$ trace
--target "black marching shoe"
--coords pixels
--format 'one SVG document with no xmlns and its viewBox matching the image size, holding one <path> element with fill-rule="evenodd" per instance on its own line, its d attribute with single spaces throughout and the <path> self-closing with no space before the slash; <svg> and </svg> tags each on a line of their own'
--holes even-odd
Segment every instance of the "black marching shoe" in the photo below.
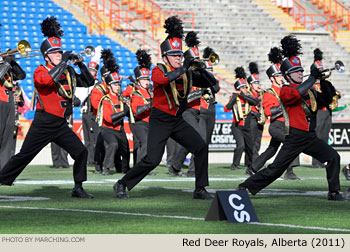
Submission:
<svg viewBox="0 0 350 252">
<path fill-rule="evenodd" d="M 126 186 L 123 185 L 117 182 L 116 182 L 113 187 L 114 192 L 116 193 L 116 197 L 121 199 L 125 199 L 129 198 L 129 197 L 126 191 Z"/>
<path fill-rule="evenodd" d="M 208 200 L 215 198 L 207 192 L 205 188 L 198 188 L 194 190 L 193 195 L 193 199 L 197 199 Z"/>
<path fill-rule="evenodd" d="M 102 169 L 101 165 L 97 165 L 96 163 L 95 167 L 95 171 L 92 172 L 95 174 L 102 174 Z"/>
<path fill-rule="evenodd" d="M 239 184 L 237 188 L 235 189 L 238 190 L 247 190 L 247 187 L 242 184 Z"/>
<path fill-rule="evenodd" d="M 108 168 L 104 168 L 102 172 L 102 175 L 107 176 L 111 175 L 110 174 L 110 169 Z"/>
<path fill-rule="evenodd" d="M 77 187 L 79 188 L 73 188 L 72 191 L 72 197 L 83 198 L 94 198 L 94 195 L 88 193 L 81 187 Z"/>
<path fill-rule="evenodd" d="M 230 170 L 239 170 L 239 167 L 234 164 L 232 164 L 230 168 L 232 169 Z"/>
<path fill-rule="evenodd" d="M 284 180 L 300 180 L 299 176 L 298 178 L 297 175 L 292 171 L 287 171 L 284 176 Z"/>
<path fill-rule="evenodd" d="M 248 167 L 245 172 L 245 174 L 250 176 L 255 174 L 253 170 L 251 170 L 253 169 Z"/>
<path fill-rule="evenodd" d="M 338 192 L 328 192 L 328 200 L 337 201 L 347 201 L 347 199 L 346 199 Z"/>
<path fill-rule="evenodd" d="M 346 179 L 346 180 L 350 180 L 350 170 L 348 165 L 342 168 L 342 172 Z"/>
</svg>

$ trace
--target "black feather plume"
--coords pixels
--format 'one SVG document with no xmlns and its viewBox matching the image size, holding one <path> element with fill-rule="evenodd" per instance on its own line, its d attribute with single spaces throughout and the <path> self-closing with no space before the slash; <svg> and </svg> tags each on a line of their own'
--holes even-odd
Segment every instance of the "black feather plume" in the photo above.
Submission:
<svg viewBox="0 0 350 252">
<path fill-rule="evenodd" d="M 259 74 L 258 66 L 256 62 L 250 62 L 249 65 L 249 70 L 251 74 Z"/>
<path fill-rule="evenodd" d="M 175 37 L 178 38 L 182 39 L 183 37 L 184 32 L 183 30 L 182 21 L 178 18 L 175 16 L 173 16 L 166 19 L 165 22 L 164 28 L 166 29 L 165 33 L 168 33 L 168 35 L 166 39 L 170 39 Z"/>
<path fill-rule="evenodd" d="M 318 48 L 317 47 L 314 51 L 314 61 L 322 60 L 323 58 L 323 52 Z"/>
<path fill-rule="evenodd" d="M 112 49 L 103 49 L 101 53 L 101 57 L 103 60 L 104 67 L 111 73 L 116 72 L 118 73 L 119 71 L 119 66 L 117 63 L 115 57 L 114 59 L 114 55 L 111 50 Z"/>
<path fill-rule="evenodd" d="M 199 39 L 198 41 L 197 33 L 193 31 L 189 31 L 191 32 L 188 32 L 185 38 L 185 42 L 187 46 L 187 47 L 191 48 L 192 47 L 198 47 L 198 46 L 200 43 Z"/>
<path fill-rule="evenodd" d="M 49 37 L 57 37 L 59 38 L 63 36 L 64 34 L 60 24 L 54 16 L 50 16 L 52 17 L 48 17 L 40 24 L 41 26 L 41 30 L 44 36 Z"/>
<path fill-rule="evenodd" d="M 235 74 L 236 78 L 242 79 L 240 78 L 242 78 L 246 79 L 246 75 L 245 71 L 243 67 L 237 67 L 235 70 Z"/>
<path fill-rule="evenodd" d="M 114 58 L 114 54 L 112 53 L 111 49 L 103 49 L 101 52 L 101 57 L 105 66 L 106 63 L 104 62 L 107 62 L 108 59 L 113 58 Z"/>
<path fill-rule="evenodd" d="M 208 59 L 210 55 L 211 54 L 216 52 L 212 49 L 213 48 L 207 47 L 204 49 L 203 56 L 203 58 L 206 59 Z"/>
<path fill-rule="evenodd" d="M 281 41 L 282 49 L 282 54 L 286 57 L 291 58 L 289 57 L 297 56 L 303 54 L 301 51 L 302 47 L 299 40 L 294 36 L 292 35 L 287 35 L 289 36 L 285 36 Z"/>
<path fill-rule="evenodd" d="M 139 67 L 141 68 L 145 68 L 150 69 L 152 65 L 151 58 L 151 56 L 144 50 L 138 49 L 136 53 L 136 57 L 138 62 Z"/>
<path fill-rule="evenodd" d="M 279 63 L 281 63 L 283 58 L 283 56 L 281 51 L 278 47 L 275 47 L 271 48 L 269 53 L 268 56 L 269 61 L 274 64 Z"/>
</svg>

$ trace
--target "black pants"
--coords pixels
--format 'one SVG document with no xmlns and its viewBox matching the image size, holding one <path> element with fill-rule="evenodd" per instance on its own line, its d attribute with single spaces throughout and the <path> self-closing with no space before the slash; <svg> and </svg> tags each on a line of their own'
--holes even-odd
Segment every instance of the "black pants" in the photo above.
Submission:
<svg viewBox="0 0 350 252">
<path fill-rule="evenodd" d="M 168 137 L 171 137 L 186 148 L 195 155 L 194 159 L 196 168 L 195 173 L 196 183 L 196 188 L 203 188 L 208 185 L 208 149 L 206 144 L 198 133 L 186 122 L 185 122 L 181 116 L 174 116 L 152 107 L 150 118 L 150 125 L 148 138 L 147 155 L 122 178 L 119 182 L 125 185 L 130 190 L 137 184 L 151 171 L 160 163 Z"/>
<path fill-rule="evenodd" d="M 253 164 L 252 162 L 251 168 L 255 171 L 257 171 L 261 169 L 267 161 L 275 155 L 278 150 L 278 149 L 285 139 L 284 130 L 285 130 L 285 126 L 284 122 L 278 121 L 276 120 L 271 123 L 269 127 L 269 134 L 270 134 L 272 138 L 271 137 L 270 143 L 266 150 L 259 156 L 255 159 L 253 159 Z M 299 157 L 295 157 L 297 158 L 290 164 L 290 167 L 298 166 L 300 165 L 299 161 Z"/>
<path fill-rule="evenodd" d="M 102 134 L 105 144 L 106 153 L 105 155 L 104 162 L 103 164 L 105 168 L 111 168 L 115 167 L 115 163 L 116 155 L 120 155 L 122 157 L 121 164 L 122 170 L 125 171 L 129 169 L 129 161 L 130 156 L 128 154 L 128 148 L 129 148 L 127 139 L 123 128 L 120 130 L 115 130 L 110 128 L 104 127 L 102 127 Z"/>
<path fill-rule="evenodd" d="M 326 111 L 320 110 L 317 111 L 317 116 L 316 133 L 318 137 L 326 143 L 328 143 L 329 135 L 330 129 L 331 131 L 332 122 L 332 118 L 331 114 L 327 109 Z M 317 167 L 322 167 L 323 165 L 324 164 L 314 158 L 312 158 L 312 166 Z"/>
<path fill-rule="evenodd" d="M 14 135 L 15 123 L 15 109 L 14 104 L 13 95 L 12 91 L 8 91 L 9 93 L 9 102 L 0 101 L 0 171 L 10 158 L 15 152 L 15 147 L 16 139 Z"/>
<path fill-rule="evenodd" d="M 199 126 L 201 131 L 207 142 L 207 144 L 209 144 L 211 140 L 211 138 L 215 124 L 216 118 L 216 113 L 215 104 L 211 103 L 210 102 L 208 109 L 200 108 L 199 122 Z"/>
<path fill-rule="evenodd" d="M 92 113 L 87 112 L 89 113 L 82 113 L 82 122 L 84 139 L 84 143 L 88 151 L 88 165 L 94 165 L 95 163 L 94 157 L 95 153 L 96 142 L 99 130 L 97 124 L 94 120 Z"/>
<path fill-rule="evenodd" d="M 201 129 L 199 123 L 199 121 L 200 111 L 192 108 L 188 108 L 187 110 L 183 112 L 182 116 L 185 121 L 194 128 L 203 139 L 205 142 L 206 140 L 206 132 Z M 189 151 L 184 146 L 180 145 L 180 148 L 177 154 L 177 155 L 176 159 L 177 163 L 175 166 L 176 171 L 177 170 L 181 170 L 182 167 L 187 155 L 188 155 Z M 195 171 L 194 157 L 192 153 L 191 158 L 191 160 L 190 160 L 188 172 L 192 173 L 196 172 Z"/>
<path fill-rule="evenodd" d="M 11 185 L 16 178 L 34 158 L 48 143 L 53 142 L 67 151 L 75 161 L 73 167 L 73 176 L 75 182 L 82 182 L 87 180 L 86 171 L 87 157 L 88 153 L 86 148 L 75 133 L 69 128 L 65 119 L 53 115 L 40 110 L 35 112 L 35 117 L 25 139 L 20 152 L 10 159 L 0 172 L 0 183 L 8 185 Z"/>
<path fill-rule="evenodd" d="M 261 144 L 261 140 L 263 132 L 264 126 L 258 123 L 257 119 L 254 115 L 250 114 L 250 119 L 249 121 L 250 125 L 249 130 L 253 145 L 252 150 L 252 157 L 251 159 L 247 158 L 250 156 L 246 155 L 245 156 L 245 163 L 247 167 L 251 166 L 253 160 L 254 160 L 259 156 L 259 152 Z"/>
<path fill-rule="evenodd" d="M 168 167 L 171 166 L 174 168 L 178 166 L 178 163 L 176 159 L 177 158 L 177 154 L 181 147 L 181 145 L 179 144 L 174 140 L 170 137 L 168 139 L 166 143 L 166 153 L 167 151 L 166 162 Z"/>
<path fill-rule="evenodd" d="M 53 166 L 55 168 L 63 167 L 64 168 L 68 168 L 69 166 L 68 157 L 68 153 L 64 149 L 60 147 L 56 144 L 55 143 L 51 143 L 51 154 Z"/>
<path fill-rule="evenodd" d="M 137 156 L 135 164 L 141 161 L 142 158 L 146 156 L 147 152 L 148 130 L 149 132 L 149 123 L 145 122 L 146 121 L 138 120 L 140 121 L 136 121 L 133 125 L 133 133 L 135 137 L 137 140 L 138 147 L 136 151 L 137 151 Z M 135 148 L 134 150 L 134 156 L 135 154 Z M 135 146 L 135 142 L 134 140 L 134 144 Z"/>
<path fill-rule="evenodd" d="M 102 131 L 101 128 L 98 128 L 98 130 L 96 142 L 94 157 L 94 161 L 96 168 L 96 170 L 102 170 L 105 153 L 104 140 L 101 131 Z"/>
<path fill-rule="evenodd" d="M 244 182 L 241 185 L 245 187 L 254 195 L 280 177 L 290 164 L 301 152 L 316 158 L 322 162 L 327 162 L 326 171 L 329 191 L 332 192 L 339 191 L 340 189 L 339 175 L 340 169 L 340 156 L 335 150 L 317 137 L 315 132 L 307 132 L 300 130 L 291 127 L 289 134 L 284 141 L 283 145 L 273 163 L 266 168 L 251 176 Z"/>
<path fill-rule="evenodd" d="M 133 165 L 135 165 L 138 161 L 136 160 L 140 160 L 138 158 L 138 154 L 140 145 L 139 140 L 136 135 L 135 132 L 134 127 L 136 123 L 137 122 L 133 123 L 130 123 L 129 121 L 129 126 L 133 136 Z"/>
<path fill-rule="evenodd" d="M 240 162 L 244 149 L 246 154 L 249 157 L 247 157 L 250 161 L 252 158 L 252 147 L 253 145 L 252 140 L 249 133 L 249 127 L 244 126 L 244 127 L 239 125 L 236 123 L 232 123 L 232 125 L 231 130 L 236 142 L 236 148 L 235 148 L 233 157 L 233 161 L 232 165 L 237 166 L 241 163 Z"/>
</svg>

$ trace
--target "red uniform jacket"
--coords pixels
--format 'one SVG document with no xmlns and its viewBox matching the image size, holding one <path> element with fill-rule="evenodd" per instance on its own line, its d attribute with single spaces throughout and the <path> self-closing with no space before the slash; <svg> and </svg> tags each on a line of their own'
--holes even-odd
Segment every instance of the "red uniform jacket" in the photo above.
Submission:
<svg viewBox="0 0 350 252">
<path fill-rule="evenodd" d="M 125 89 L 122 93 L 124 97 L 129 98 L 132 92 L 136 90 L 135 89 L 132 85 L 127 85 L 127 87 Z"/>
<path fill-rule="evenodd" d="M 289 115 L 290 127 L 296 128 L 305 131 L 314 131 L 316 126 L 316 117 L 311 117 L 307 116 L 302 107 L 301 95 L 299 93 L 296 88 L 299 85 L 290 83 L 289 85 L 284 85 L 281 89 L 280 97 Z M 310 100 L 308 95 L 306 92 L 303 96 L 307 103 L 310 104 Z"/>
<path fill-rule="evenodd" d="M 151 102 L 152 98 L 148 90 L 141 88 L 137 89 L 137 90 L 138 94 L 137 94 L 131 94 L 130 99 L 131 97 L 131 107 L 134 114 L 135 116 L 136 114 L 137 107 L 146 105 L 146 104 Z M 150 109 L 147 109 L 147 110 L 136 116 L 136 117 L 138 120 L 142 120 L 149 123 Z M 142 95 L 142 97 L 139 96 L 138 93 Z M 146 99 L 146 103 L 145 101 Z"/>
<path fill-rule="evenodd" d="M 10 90 L 3 85 L 0 84 L 0 101 L 2 101 L 8 103 L 9 101 Z"/>
<path fill-rule="evenodd" d="M 167 113 L 176 116 L 178 111 L 179 111 L 179 107 L 176 107 L 175 104 L 174 99 L 171 92 L 168 92 L 166 89 L 170 89 L 170 83 L 167 77 L 164 77 L 164 74 L 157 66 L 153 68 L 152 73 L 152 78 L 154 90 L 153 105 L 152 107 L 154 107 Z M 176 87 L 177 90 L 184 90 L 184 88 L 183 84 L 177 84 Z M 164 90 L 166 90 L 168 96 L 172 107 L 170 109 L 169 105 L 168 100 L 164 92 Z M 171 68 L 171 72 L 175 69 Z M 178 79 L 182 79 L 182 75 Z"/>
<path fill-rule="evenodd" d="M 253 98 L 257 98 L 260 99 L 260 93 L 256 92 L 252 90 L 251 91 Z M 260 102 L 259 104 L 255 106 L 251 106 L 251 110 L 255 112 L 259 112 L 258 107 L 260 106 Z"/>
<path fill-rule="evenodd" d="M 108 91 L 107 87 L 105 83 L 102 83 L 100 84 L 99 85 L 104 88 L 102 90 L 106 90 L 102 92 L 101 91 L 101 89 L 96 86 L 92 89 L 90 97 L 92 108 L 93 106 L 93 114 L 96 115 L 97 113 L 98 106 L 100 102 L 102 97 L 108 93 Z"/>
<path fill-rule="evenodd" d="M 278 100 L 275 95 L 265 92 L 263 98 L 263 105 L 265 113 L 266 116 L 271 117 L 271 108 L 279 106 L 280 104 Z M 271 88 L 275 91 L 278 96 L 280 96 L 280 92 L 281 88 L 277 86 L 273 85 L 272 86 Z M 283 115 L 282 115 L 277 118 L 273 120 L 271 120 L 271 122 L 277 120 L 283 122 L 284 122 L 284 118 Z"/>
<path fill-rule="evenodd" d="M 123 125 L 123 119 L 121 122 L 114 126 L 112 122 L 111 115 L 115 113 L 121 112 L 121 105 L 122 101 L 120 97 L 121 96 L 117 96 L 111 93 L 110 92 L 107 96 L 110 98 L 110 102 L 108 99 L 103 99 L 102 103 L 103 109 L 103 122 L 102 126 L 105 127 L 107 127 L 116 130 L 120 130 L 122 125 Z M 114 110 L 113 108 L 114 106 Z"/>
<path fill-rule="evenodd" d="M 204 109 L 208 109 L 209 107 L 209 102 L 207 102 L 202 96 L 200 99 L 200 107 Z"/>
<path fill-rule="evenodd" d="M 65 99 L 58 93 L 56 84 L 54 82 L 51 76 L 48 74 L 49 70 L 45 68 L 45 66 L 41 65 L 35 70 L 33 78 L 34 78 L 34 84 L 39 94 L 39 96 L 43 104 L 43 108 L 38 98 L 37 100 L 36 107 L 38 109 L 44 110 L 49 113 L 59 117 L 66 118 L 72 113 L 72 99 Z M 65 74 L 61 74 L 60 81 L 65 90 L 69 90 L 69 86 Z M 46 66 L 50 69 L 54 66 Z"/>
</svg>

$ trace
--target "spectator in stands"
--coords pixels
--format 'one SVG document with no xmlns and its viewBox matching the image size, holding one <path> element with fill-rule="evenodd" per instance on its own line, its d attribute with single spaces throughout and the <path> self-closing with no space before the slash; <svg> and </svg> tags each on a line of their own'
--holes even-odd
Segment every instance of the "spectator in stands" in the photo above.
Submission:
<svg viewBox="0 0 350 252">
<path fill-rule="evenodd" d="M 80 198 L 93 198 L 93 195 L 89 194 L 83 189 L 82 184 L 86 180 L 87 150 L 78 137 L 68 126 L 67 119 L 72 113 L 72 107 L 75 85 L 80 86 L 88 84 L 90 86 L 94 84 L 94 80 L 86 67 L 76 55 L 72 55 L 70 50 L 62 54 L 61 42 L 60 38 L 63 34 L 61 27 L 54 16 L 45 19 L 41 24 L 43 35 L 49 37 L 42 42 L 40 49 L 47 65 L 40 65 L 35 71 L 33 76 L 37 100 L 35 116 L 19 153 L 12 157 L 3 168 L 0 172 L 0 184 L 11 186 L 16 178 L 33 159 L 48 143 L 53 142 L 67 150 L 74 160 L 73 173 L 75 185 L 72 191 L 72 196 Z M 75 61 L 82 74 L 77 74 L 71 66 L 66 66 L 69 59 Z"/>
<path fill-rule="evenodd" d="M 328 200 L 339 201 L 345 200 L 339 192 L 340 188 L 339 176 L 340 158 L 339 154 L 330 146 L 318 138 L 315 131 L 316 121 L 316 113 L 318 107 L 327 106 L 332 102 L 332 96 L 336 93 L 333 85 L 327 80 L 321 79 L 320 82 L 322 93 L 315 91 L 312 87 L 315 82 L 321 75 L 317 67 L 312 66 L 309 78 L 303 82 L 303 68 L 300 60 L 298 56 L 301 54 L 301 46 L 296 37 L 290 35 L 285 37 L 281 40 L 283 53 L 287 58 L 282 61 L 281 68 L 282 73 L 289 85 L 284 85 L 281 89 L 280 97 L 288 113 L 290 125 L 289 129 L 289 133 L 286 137 L 283 145 L 273 163 L 266 168 L 253 175 L 238 186 L 238 189 L 247 189 L 254 195 L 261 190 L 280 177 L 294 159 L 302 152 L 312 156 L 323 162 L 327 162 L 326 169 L 328 185 Z"/>
<path fill-rule="evenodd" d="M 195 71 L 188 71 L 190 64 L 194 64 L 193 58 L 188 58 L 182 63 L 183 56 L 182 45 L 183 30 L 182 23 L 183 22 L 174 16 L 169 18 L 165 21 L 166 32 L 169 34 L 165 41 L 160 46 L 164 64 L 159 64 L 152 70 L 152 78 L 154 86 L 154 95 L 149 124 L 150 124 L 148 139 L 147 155 L 137 164 L 122 178 L 113 187 L 118 198 L 128 198 L 126 191 L 126 187 L 130 190 L 137 184 L 151 171 L 160 163 L 168 137 L 171 137 L 184 146 L 195 155 L 196 176 L 195 188 L 193 195 L 193 199 L 210 199 L 213 197 L 204 189 L 208 184 L 208 152 L 207 145 L 196 131 L 182 119 L 182 114 L 186 107 L 188 94 L 191 89 L 191 78 L 194 85 L 200 85 L 208 87 L 216 83 L 214 76 L 204 69 L 199 69 Z"/>
</svg>

